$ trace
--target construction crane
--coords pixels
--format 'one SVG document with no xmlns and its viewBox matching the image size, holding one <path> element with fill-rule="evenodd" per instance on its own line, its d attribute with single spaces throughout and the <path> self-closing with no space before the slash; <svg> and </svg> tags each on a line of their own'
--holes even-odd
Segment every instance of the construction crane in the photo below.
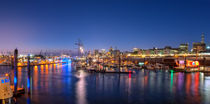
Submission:
<svg viewBox="0 0 210 104">
<path fill-rule="evenodd" d="M 78 56 L 80 56 L 84 54 L 84 46 L 81 40 L 79 38 L 78 40 L 75 44 L 78 48 Z"/>
</svg>

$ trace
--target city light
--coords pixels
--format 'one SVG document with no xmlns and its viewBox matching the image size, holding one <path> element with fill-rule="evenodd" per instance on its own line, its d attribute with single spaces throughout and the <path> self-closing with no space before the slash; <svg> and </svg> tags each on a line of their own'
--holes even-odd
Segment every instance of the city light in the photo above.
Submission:
<svg viewBox="0 0 210 104">
<path fill-rule="evenodd" d="M 210 12 L 210 1 L 206 0 L 174 0 L 162 1 L 152 0 L 148 1 L 144 0 L 75 0 L 34 1 L 18 0 L 13 2 L 6 0 L 0 2 L 0 67 L 0 104 L 65 104 L 194 104 L 210 104 Z"/>
</svg>

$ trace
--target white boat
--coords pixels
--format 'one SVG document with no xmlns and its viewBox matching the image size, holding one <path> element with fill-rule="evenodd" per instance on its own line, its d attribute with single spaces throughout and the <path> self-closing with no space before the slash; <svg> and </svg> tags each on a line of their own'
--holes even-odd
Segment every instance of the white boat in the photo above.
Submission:
<svg viewBox="0 0 210 104">
<path fill-rule="evenodd" d="M 155 69 L 154 65 L 150 64 L 145 66 L 147 67 L 146 68 L 150 70 L 154 70 Z"/>
</svg>

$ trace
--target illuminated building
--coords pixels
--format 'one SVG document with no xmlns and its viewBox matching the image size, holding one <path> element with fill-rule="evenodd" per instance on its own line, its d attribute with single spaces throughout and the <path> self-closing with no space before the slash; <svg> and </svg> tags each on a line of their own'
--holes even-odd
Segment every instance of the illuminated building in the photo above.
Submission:
<svg viewBox="0 0 210 104">
<path fill-rule="evenodd" d="M 179 49 L 179 53 L 182 54 L 188 53 L 189 45 L 187 44 L 180 44 Z"/>
<path fill-rule="evenodd" d="M 113 56 L 119 56 L 120 54 L 120 50 L 114 50 L 113 54 L 115 55 Z"/>
<path fill-rule="evenodd" d="M 206 50 L 206 44 L 204 43 L 193 43 L 193 53 L 198 53 L 207 51 Z"/>
<path fill-rule="evenodd" d="M 100 52 L 102 55 L 105 55 L 106 51 L 105 49 L 101 49 Z"/>
<path fill-rule="evenodd" d="M 97 56 L 99 55 L 99 50 L 94 50 L 94 55 Z"/>
<path fill-rule="evenodd" d="M 170 54 L 172 48 L 170 47 L 172 46 L 165 46 L 164 50 L 164 54 Z"/>
<path fill-rule="evenodd" d="M 139 48 L 133 48 L 133 52 L 134 54 L 138 54 L 140 50 Z"/>
<path fill-rule="evenodd" d="M 173 48 L 169 46 L 166 46 L 164 49 L 164 54 L 178 54 L 179 50 L 179 48 Z"/>
<path fill-rule="evenodd" d="M 204 41 L 204 33 L 202 33 L 202 37 L 201 42 L 197 42 L 193 43 L 193 53 L 199 53 L 207 51 L 206 50 L 206 45 Z"/>
<path fill-rule="evenodd" d="M 109 51 L 111 55 L 112 57 L 113 55 L 114 49 L 111 47 L 110 47 Z"/>
</svg>

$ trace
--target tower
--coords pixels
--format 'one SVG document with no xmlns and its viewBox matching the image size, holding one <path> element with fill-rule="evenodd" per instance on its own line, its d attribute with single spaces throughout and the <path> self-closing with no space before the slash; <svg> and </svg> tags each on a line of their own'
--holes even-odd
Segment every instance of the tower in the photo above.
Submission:
<svg viewBox="0 0 210 104">
<path fill-rule="evenodd" d="M 201 43 L 204 43 L 204 33 L 202 33 L 201 38 Z"/>
</svg>

